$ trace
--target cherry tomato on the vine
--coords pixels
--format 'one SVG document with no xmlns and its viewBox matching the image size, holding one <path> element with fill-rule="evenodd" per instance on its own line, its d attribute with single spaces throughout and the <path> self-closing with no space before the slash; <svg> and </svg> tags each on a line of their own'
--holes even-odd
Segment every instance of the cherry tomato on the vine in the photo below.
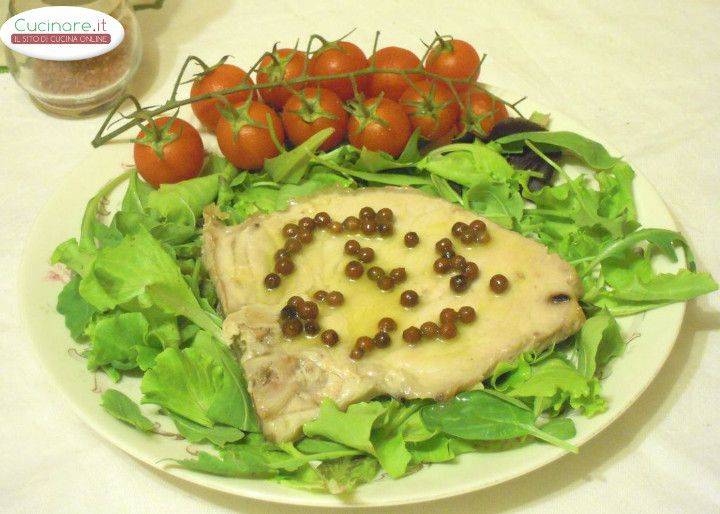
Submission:
<svg viewBox="0 0 720 514">
<path fill-rule="evenodd" d="M 400 98 L 400 102 L 408 115 L 414 129 L 419 128 L 421 137 L 430 140 L 434 140 L 446 134 L 454 126 L 458 119 L 460 111 L 457 100 L 450 89 L 442 83 L 427 80 L 423 80 L 407 88 Z"/>
<path fill-rule="evenodd" d="M 467 90 L 462 96 L 463 104 L 463 108 L 461 116 L 461 127 L 464 131 L 472 133 L 479 137 L 483 137 L 487 136 L 495 125 L 500 121 L 509 117 L 508 112 L 504 103 L 481 88 L 476 86 Z"/>
<path fill-rule="evenodd" d="M 347 73 L 367 68 L 369 63 L 363 51 L 353 43 L 342 41 L 326 42 L 321 48 L 314 52 L 309 62 L 309 71 L 310 75 L 317 77 Z M 344 101 L 354 96 L 351 79 L 347 78 L 335 78 L 337 79 L 317 80 L 316 85 L 333 91 Z M 363 75 L 356 78 L 357 87 L 359 92 L 365 92 L 369 79 L 369 75 Z"/>
<path fill-rule="evenodd" d="M 376 97 L 365 100 L 362 104 L 352 105 L 352 112 L 348 125 L 348 134 L 350 143 L 357 148 L 366 148 L 370 150 L 386 152 L 396 158 L 401 154 L 412 132 L 410 123 L 401 105 L 390 99 Z"/>
<path fill-rule="evenodd" d="M 306 57 L 305 52 L 292 49 L 274 49 L 271 55 L 267 55 L 262 59 L 258 68 L 257 79 L 258 84 L 274 83 L 280 81 L 293 79 L 301 76 L 305 65 Z M 260 90 L 260 94 L 263 100 L 277 110 L 281 110 L 286 101 L 292 96 L 291 91 L 287 87 L 279 86 Z M 303 83 L 293 84 L 292 89 L 299 90 L 303 88 Z"/>
<path fill-rule="evenodd" d="M 134 144 L 134 158 L 136 167 L 141 176 L 149 183 L 156 187 L 162 184 L 175 183 L 195 177 L 200 173 L 204 158 L 204 147 L 200 136 L 197 130 L 184 120 L 161 117 L 155 120 L 155 129 L 149 123 L 141 129 Z"/>
<path fill-rule="evenodd" d="M 331 126 L 335 130 L 319 148 L 326 151 L 338 145 L 345 137 L 347 129 L 347 113 L 340 98 L 331 90 L 317 87 L 303 89 L 299 94 L 294 95 L 285 103 L 282 114 L 282 121 L 289 140 L 296 146 L 302 143 L 316 133 Z"/>
<path fill-rule="evenodd" d="M 472 45 L 462 40 L 456 39 L 440 39 L 430 50 L 425 60 L 425 69 L 429 72 L 451 79 L 468 79 L 474 81 L 478 79 L 481 60 L 477 52 Z M 455 84 L 456 90 L 461 91 L 467 89 L 468 84 Z"/>
<path fill-rule="evenodd" d="M 280 118 L 272 108 L 260 102 L 251 101 L 240 104 L 235 104 L 233 109 L 224 113 L 217 126 L 216 133 L 219 147 L 224 156 L 239 169 L 248 170 L 258 170 L 262 168 L 265 160 L 276 156 L 281 152 L 273 140 L 269 127 L 267 118 L 269 117 L 278 144 L 284 145 L 285 135 Z"/>
<path fill-rule="evenodd" d="M 422 79 L 422 76 L 417 74 L 409 74 L 405 75 L 393 73 L 373 73 L 370 78 L 367 90 L 368 96 L 378 96 L 384 92 L 384 97 L 397 101 L 408 86 L 410 82 L 416 82 Z M 403 48 L 391 46 L 376 51 L 370 60 L 377 68 L 386 69 L 410 70 L 419 68 L 422 65 L 420 59 L 411 51 Z"/>
<path fill-rule="evenodd" d="M 236 66 L 229 64 L 221 64 L 205 73 L 195 80 L 191 88 L 191 95 L 195 96 L 214 92 L 243 84 L 252 86 L 253 82 L 246 72 Z M 220 117 L 219 108 L 223 103 L 220 99 L 212 98 L 192 103 L 191 107 L 196 116 L 209 131 L 214 132 Z M 242 102 L 251 96 L 252 91 L 240 91 L 226 95 L 225 98 L 231 103 Z"/>
</svg>

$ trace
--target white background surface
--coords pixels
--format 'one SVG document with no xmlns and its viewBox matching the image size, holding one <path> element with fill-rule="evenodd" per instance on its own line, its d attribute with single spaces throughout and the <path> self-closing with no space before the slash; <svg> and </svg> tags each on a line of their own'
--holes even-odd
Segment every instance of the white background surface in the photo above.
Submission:
<svg viewBox="0 0 720 514">
<path fill-rule="evenodd" d="M 357 26 L 353 40 L 369 47 L 375 28 L 382 30 L 384 44 L 395 44 L 423 52 L 417 38 L 431 39 L 434 28 L 467 40 L 490 55 L 481 73 L 484 81 L 527 94 L 540 103 L 580 120 L 610 146 L 621 150 L 637 170 L 647 176 L 665 200 L 695 249 L 700 266 L 720 278 L 720 148 L 720 6 L 715 2 L 525 2 L 377 1 L 281 2 L 168 0 L 163 10 L 138 13 L 145 40 L 145 61 L 131 89 L 146 104 L 161 102 L 186 54 L 194 53 L 210 62 L 229 52 L 241 66 L 248 66 L 277 39 L 287 46 L 315 31 L 333 38 Z M 200 489 L 144 466 L 100 438 L 71 412 L 68 404 L 39 367 L 19 315 L 16 280 L 23 244 L 37 211 L 56 188 L 63 187 L 62 176 L 91 151 L 89 143 L 101 120 L 60 120 L 38 112 L 8 75 L 0 75 L 0 202 L 4 227 L 0 236 L 0 512 L 190 512 L 297 513 L 309 510 L 254 502 Z M 720 512 L 720 297 L 717 293 L 691 303 L 677 346 L 661 374 L 630 411 L 579 453 L 517 480 L 475 494 L 409 508 L 382 509 L 388 513 L 521 512 Z"/>
</svg>

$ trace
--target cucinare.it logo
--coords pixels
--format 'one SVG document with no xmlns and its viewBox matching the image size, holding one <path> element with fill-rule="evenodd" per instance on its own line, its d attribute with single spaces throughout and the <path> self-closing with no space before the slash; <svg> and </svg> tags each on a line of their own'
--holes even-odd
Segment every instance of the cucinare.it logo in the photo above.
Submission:
<svg viewBox="0 0 720 514">
<path fill-rule="evenodd" d="M 102 12 L 82 7 L 56 6 L 29 10 L 16 15 L 7 20 L 0 28 L 0 40 L 12 50 L 27 56 L 48 60 L 65 61 L 79 60 L 99 56 L 116 48 L 123 40 L 125 33 L 123 26 L 114 18 Z"/>
</svg>

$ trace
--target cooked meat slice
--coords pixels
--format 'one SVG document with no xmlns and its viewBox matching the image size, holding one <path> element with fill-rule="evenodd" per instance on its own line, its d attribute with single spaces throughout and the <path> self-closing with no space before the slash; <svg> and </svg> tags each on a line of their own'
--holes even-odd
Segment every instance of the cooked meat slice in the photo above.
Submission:
<svg viewBox="0 0 720 514">
<path fill-rule="evenodd" d="M 285 211 L 255 216 L 240 225 L 228 227 L 208 216 L 204 236 L 204 259 L 216 286 L 226 317 L 223 328 L 227 341 L 240 345 L 250 393 L 267 437 L 278 442 L 299 436 L 302 424 L 316 416 L 322 398 L 329 397 L 341 407 L 385 394 L 400 398 L 433 398 L 442 400 L 476 385 L 490 374 L 499 362 L 509 360 L 530 349 L 542 349 L 577 332 L 585 320 L 577 299 L 582 295 L 581 284 L 572 266 L 540 244 L 484 219 L 491 240 L 486 244 L 466 246 L 449 234 L 455 221 L 471 222 L 477 215 L 447 201 L 404 188 L 365 188 L 357 191 L 331 191 L 295 203 Z M 274 252 L 283 245 L 282 228 L 287 224 L 325 210 L 337 221 L 358 213 L 363 206 L 391 208 L 395 215 L 394 235 L 383 238 L 315 230 L 314 241 L 293 257 L 296 271 L 284 277 L 278 289 L 267 290 L 262 280 L 274 268 Z M 343 292 L 345 304 L 334 308 L 321 303 L 318 321 L 322 329 L 335 329 L 341 341 L 331 349 L 320 342 L 320 336 L 288 339 L 283 336 L 278 323 L 279 312 L 293 294 L 308 299 L 318 290 Z M 404 266 L 408 280 L 385 293 L 365 275 L 353 282 L 343 272 L 350 257 L 343 252 L 344 243 L 351 238 L 375 250 L 374 264 L 387 271 Z M 427 340 L 411 346 L 402 340 L 402 329 L 437 320 L 441 310 L 447 307 L 458 309 L 465 305 L 474 307 L 478 318 L 471 324 L 457 323 L 458 336 L 450 340 Z M 434 243 L 447 236 L 460 254 L 480 267 L 480 276 L 462 293 L 455 293 L 449 285 L 451 274 L 440 275 L 432 269 L 437 255 Z M 389 316 L 399 324 L 389 348 L 375 349 L 356 361 L 348 357 L 358 336 L 374 336 L 379 319 Z M 507 290 L 499 295 L 490 289 L 490 277 L 502 273 L 510 281 Z M 399 297 L 406 288 L 419 293 L 419 303 L 410 309 L 400 306 Z M 403 245 L 403 235 L 410 230 L 418 233 L 421 242 L 413 249 Z"/>
</svg>

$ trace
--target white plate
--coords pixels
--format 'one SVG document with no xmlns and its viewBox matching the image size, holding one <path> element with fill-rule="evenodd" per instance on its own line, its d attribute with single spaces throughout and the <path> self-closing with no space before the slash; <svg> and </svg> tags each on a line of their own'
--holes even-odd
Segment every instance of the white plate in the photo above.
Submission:
<svg viewBox="0 0 720 514">
<path fill-rule="evenodd" d="M 361 487 L 348 499 L 286 488 L 266 480 L 225 478 L 201 474 L 170 467 L 163 459 L 188 457 L 186 442 L 158 435 L 146 435 L 110 417 L 100 407 L 98 394 L 93 392 L 94 376 L 85 369 L 85 361 L 67 351 L 71 348 L 81 349 L 70 337 L 61 317 L 55 310 L 57 295 L 62 285 L 50 275 L 49 257 L 58 243 L 78 234 L 80 220 L 87 200 L 108 180 L 121 172 L 123 163 L 131 162 L 130 144 L 117 143 L 96 150 L 58 185 L 56 194 L 40 213 L 27 243 L 20 276 L 22 310 L 39 358 L 80 417 L 104 437 L 137 459 L 182 479 L 210 488 L 236 495 L 274 502 L 312 506 L 376 506 L 406 504 L 444 498 L 485 488 L 530 472 L 563 456 L 563 450 L 544 444 L 535 444 L 503 452 L 466 454 L 451 463 L 431 465 L 417 473 L 399 480 L 385 478 Z M 611 372 L 603 382 L 603 391 L 609 402 L 608 411 L 591 419 L 576 417 L 577 436 L 572 442 L 579 446 L 600 432 L 621 415 L 649 385 L 669 355 L 680 328 L 685 308 L 682 302 L 622 320 L 625 335 L 640 334 L 629 345 L 626 353 L 612 365 Z M 662 200 L 646 179 L 638 174 L 634 186 L 640 219 L 644 226 L 677 229 Z M 574 130 L 591 137 L 586 128 L 554 112 L 552 129 Z M 139 379 L 125 377 L 116 387 L 139 401 Z M 168 419 L 157 415 L 157 406 L 143 405 L 142 411 L 169 431 L 175 431 Z M 663 261 L 658 264 L 665 270 L 677 269 L 682 262 L 675 265 Z M 97 374 L 101 387 L 110 387 L 110 382 L 101 374 Z M 526 111 L 543 110 L 526 102 L 523 106 Z"/>
</svg>

